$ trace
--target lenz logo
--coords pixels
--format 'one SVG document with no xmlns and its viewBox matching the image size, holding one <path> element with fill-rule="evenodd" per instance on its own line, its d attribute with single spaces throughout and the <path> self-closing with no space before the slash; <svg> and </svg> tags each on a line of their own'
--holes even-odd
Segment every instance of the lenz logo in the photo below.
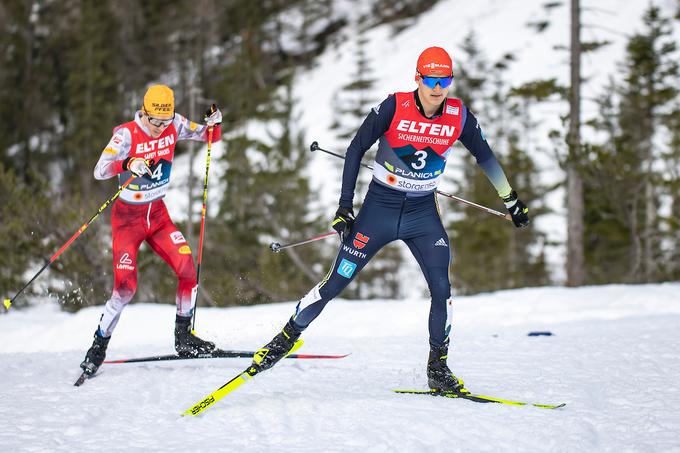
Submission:
<svg viewBox="0 0 680 453">
<path fill-rule="evenodd" d="M 356 264 L 346 259 L 343 259 L 340 264 L 338 268 L 337 273 L 346 278 L 351 278 L 357 266 Z"/>
<path fill-rule="evenodd" d="M 214 396 L 210 396 L 205 399 L 199 403 L 194 406 L 191 410 L 192 414 L 195 415 L 215 402 Z"/>
</svg>

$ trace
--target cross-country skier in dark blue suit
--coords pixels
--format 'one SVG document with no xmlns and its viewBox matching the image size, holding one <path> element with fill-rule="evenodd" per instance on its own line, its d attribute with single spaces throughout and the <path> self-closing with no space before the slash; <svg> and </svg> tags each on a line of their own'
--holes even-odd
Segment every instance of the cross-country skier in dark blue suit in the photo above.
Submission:
<svg viewBox="0 0 680 453">
<path fill-rule="evenodd" d="M 447 391 L 465 391 L 462 381 L 453 375 L 446 362 L 452 318 L 451 289 L 448 270 L 451 257 L 448 237 L 439 215 L 435 191 L 455 141 L 459 139 L 471 153 L 503 200 L 518 228 L 529 224 L 528 209 L 517 197 L 484 137 L 477 120 L 459 99 L 446 97 L 453 78 L 451 58 L 443 48 L 431 47 L 422 52 L 418 59 L 415 79 L 418 84 L 417 91 L 392 94 L 369 113 L 347 150 L 339 205 L 332 226 L 341 236 L 342 244 L 330 272 L 298 304 L 295 312 L 281 332 L 255 355 L 252 367 L 259 371 L 268 369 L 289 352 L 300 335 L 321 312 L 327 303 L 341 292 L 380 249 L 390 242 L 400 240 L 405 242 L 418 262 L 428 284 L 432 299 L 429 320 L 430 353 L 427 366 L 429 388 Z M 362 156 L 379 139 L 379 147 L 374 165 L 373 179 L 358 215 L 353 215 L 354 190 Z"/>
</svg>

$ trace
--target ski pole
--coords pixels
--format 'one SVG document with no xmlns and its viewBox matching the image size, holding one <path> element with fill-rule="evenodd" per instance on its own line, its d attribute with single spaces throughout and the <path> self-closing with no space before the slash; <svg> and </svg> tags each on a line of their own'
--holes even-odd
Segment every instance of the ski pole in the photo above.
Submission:
<svg viewBox="0 0 680 453">
<path fill-rule="evenodd" d="M 272 252 L 277 253 L 283 249 L 290 248 L 309 243 L 317 241 L 337 234 L 335 231 L 326 233 L 307 239 L 303 240 L 282 245 L 276 242 L 270 243 L 270 248 Z"/>
<path fill-rule="evenodd" d="M 206 170 L 204 178 L 203 193 L 203 201 L 201 215 L 201 221 L 199 237 L 199 247 L 197 260 L 196 281 L 196 298 L 198 298 L 198 287 L 200 283 L 200 272 L 202 260 L 202 254 L 204 235 L 207 206 L 207 196 L 208 182 L 211 154 L 211 149 L 213 129 L 211 125 L 208 129 L 207 156 L 206 157 Z M 192 322 L 192 333 L 195 333 L 195 325 L 197 306 L 199 304 L 195 303 Z M 215 106 L 214 104 L 211 107 L 212 110 Z"/>
<path fill-rule="evenodd" d="M 104 203 L 94 215 L 84 224 L 72 236 L 43 266 L 15 295 L 14 297 L 4 299 L 4 305 L 7 311 L 12 304 L 25 289 L 48 267 L 76 240 L 89 226 L 107 207 L 111 203 L 116 200 L 121 193 L 133 180 L 136 176 L 132 175 L 127 181 L 120 186 L 118 191 Z"/>
<path fill-rule="evenodd" d="M 456 196 L 452 194 L 436 190 L 437 194 L 453 199 L 459 202 L 480 210 L 512 222 L 512 217 L 507 213 L 503 213 L 487 207 L 477 204 Z M 344 160 L 345 156 L 329 151 L 319 147 L 318 142 L 314 141 L 310 146 L 310 151 L 321 151 L 330 155 L 340 158 Z M 373 171 L 373 166 L 362 163 L 360 165 Z"/>
</svg>

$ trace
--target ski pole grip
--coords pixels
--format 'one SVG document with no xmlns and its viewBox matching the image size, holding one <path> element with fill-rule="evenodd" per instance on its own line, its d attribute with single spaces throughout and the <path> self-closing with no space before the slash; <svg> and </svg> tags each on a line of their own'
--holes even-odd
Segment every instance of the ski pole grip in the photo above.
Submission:
<svg viewBox="0 0 680 453">
<path fill-rule="evenodd" d="M 276 253 L 280 252 L 281 246 L 279 243 L 275 242 L 274 242 L 270 244 L 270 250 L 275 253 Z"/>
<path fill-rule="evenodd" d="M 313 141 L 310 146 L 310 151 L 313 152 L 319 149 L 319 146 L 317 141 Z"/>
</svg>

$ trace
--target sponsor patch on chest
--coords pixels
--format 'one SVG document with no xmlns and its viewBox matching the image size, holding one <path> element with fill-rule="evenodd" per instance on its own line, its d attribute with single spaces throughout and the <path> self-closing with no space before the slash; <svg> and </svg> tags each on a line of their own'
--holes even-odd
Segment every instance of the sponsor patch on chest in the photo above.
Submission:
<svg viewBox="0 0 680 453">
<path fill-rule="evenodd" d="M 396 128 L 399 131 L 417 134 L 434 136 L 445 137 L 453 137 L 455 130 L 455 126 L 442 124 L 429 123 L 402 119 L 399 123 Z"/>
</svg>

